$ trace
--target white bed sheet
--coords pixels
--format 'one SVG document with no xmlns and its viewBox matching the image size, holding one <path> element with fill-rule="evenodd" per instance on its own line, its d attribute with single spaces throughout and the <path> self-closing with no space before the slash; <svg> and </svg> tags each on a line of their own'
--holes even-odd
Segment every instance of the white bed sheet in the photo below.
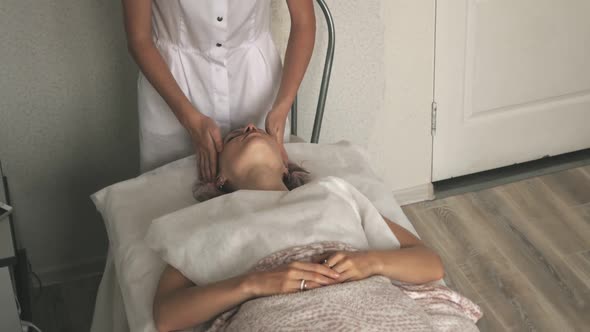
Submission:
<svg viewBox="0 0 590 332">
<path fill-rule="evenodd" d="M 340 177 L 351 183 L 373 203 L 380 213 L 417 235 L 416 231 L 407 218 L 391 193 L 376 176 L 369 166 L 366 153 L 361 149 L 347 142 L 340 142 L 335 144 L 319 145 L 303 143 L 292 143 L 285 145 L 291 159 L 311 171 L 314 178 L 331 175 Z M 129 307 L 125 311 L 125 302 L 122 295 L 122 287 L 129 287 L 119 283 L 119 279 L 115 268 L 113 250 L 109 246 L 109 254 L 97 296 L 91 332 L 129 332 L 129 321 L 136 317 L 128 317 Z M 105 188 L 101 192 L 115 189 L 119 186 L 134 181 L 144 182 L 168 172 L 186 171 L 187 178 L 194 177 L 194 157 L 188 157 L 169 164 L 130 180 Z M 113 227 L 113 225 L 107 225 L 110 243 L 116 243 L 122 234 L 114 234 L 125 231 L 124 227 Z"/>
</svg>

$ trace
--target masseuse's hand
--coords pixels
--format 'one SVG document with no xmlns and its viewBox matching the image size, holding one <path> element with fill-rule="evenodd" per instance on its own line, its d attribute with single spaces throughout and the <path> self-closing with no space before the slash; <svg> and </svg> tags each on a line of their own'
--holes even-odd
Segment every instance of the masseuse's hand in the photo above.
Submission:
<svg viewBox="0 0 590 332">
<path fill-rule="evenodd" d="M 340 274 L 340 276 L 337 280 L 341 282 L 361 280 L 374 275 L 376 270 L 377 263 L 371 251 L 358 251 L 356 252 L 341 251 L 337 252 L 332 252 L 325 255 L 323 265 L 332 269 Z"/>
<path fill-rule="evenodd" d="M 218 152 L 221 152 L 223 148 L 223 143 L 220 130 L 214 120 L 197 112 L 188 120 L 186 126 L 190 134 L 197 159 L 197 165 L 200 180 L 204 182 L 213 182 L 217 174 L 217 158 Z"/>
<path fill-rule="evenodd" d="M 305 262 L 294 262 L 269 271 L 257 272 L 248 275 L 247 286 L 248 292 L 254 297 L 268 296 L 273 295 L 300 292 L 302 278 L 306 281 L 306 290 L 313 289 L 337 283 L 338 274 L 329 268 L 321 264 Z"/>
<path fill-rule="evenodd" d="M 281 150 L 281 154 L 284 162 L 287 163 L 288 157 L 286 151 L 284 147 L 284 137 L 286 118 L 288 114 L 289 110 L 285 110 L 277 108 L 275 108 L 268 113 L 265 122 L 265 128 L 266 132 L 270 135 L 276 140 L 279 145 Z"/>
</svg>

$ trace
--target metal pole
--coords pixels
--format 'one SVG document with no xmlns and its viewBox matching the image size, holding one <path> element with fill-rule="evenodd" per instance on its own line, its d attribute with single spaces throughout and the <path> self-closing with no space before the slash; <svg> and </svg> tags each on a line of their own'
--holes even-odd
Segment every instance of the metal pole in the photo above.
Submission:
<svg viewBox="0 0 590 332">
<path fill-rule="evenodd" d="M 297 135 L 297 96 L 295 96 L 294 102 L 293 102 L 291 110 L 291 135 Z"/>
<path fill-rule="evenodd" d="M 4 193 L 7 205 L 12 206 L 7 176 L 5 175 L 3 170 L 1 160 L 0 162 L 0 175 L 2 178 Z M 11 231 L 12 238 L 14 251 L 15 257 L 18 251 L 18 247 L 15 229 L 14 224 L 14 215 L 15 211 L 13 206 L 13 212 L 8 216 L 8 220 Z"/>
<path fill-rule="evenodd" d="M 334 55 L 335 45 L 335 30 L 333 18 L 324 0 L 317 0 L 318 3 L 326 19 L 328 28 L 328 45 L 320 91 L 311 139 L 311 143 L 318 143 L 320 134 L 324 111 L 331 73 Z"/>
</svg>

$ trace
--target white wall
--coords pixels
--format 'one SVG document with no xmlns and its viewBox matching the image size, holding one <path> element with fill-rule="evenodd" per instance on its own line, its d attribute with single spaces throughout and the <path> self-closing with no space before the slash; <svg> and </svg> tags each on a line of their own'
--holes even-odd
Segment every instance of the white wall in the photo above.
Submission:
<svg viewBox="0 0 590 332">
<path fill-rule="evenodd" d="M 431 182 L 432 139 L 430 132 L 431 124 L 431 105 L 433 97 L 434 47 L 434 19 L 435 13 L 434 0 L 381 0 L 385 32 L 384 37 L 385 79 L 383 107 L 375 115 L 368 148 L 371 153 L 374 167 L 393 190 L 398 191 L 406 188 L 421 187 Z"/>
<path fill-rule="evenodd" d="M 99 269 L 107 242 L 104 228 L 88 196 L 98 189 L 136 174 L 138 161 L 136 104 L 136 68 L 127 54 L 122 25 L 120 1 L 61 1 L 3 0 L 0 12 L 0 94 L 0 156 L 11 178 L 19 235 L 30 254 L 35 271 L 49 272 L 81 263 L 88 269 Z M 393 190 L 429 184 L 431 163 L 430 104 L 432 95 L 434 0 L 327 0 L 334 15 L 337 32 L 336 56 L 320 142 L 327 143 L 345 139 L 368 148 L 375 169 Z M 324 21 L 319 20 L 316 52 L 300 93 L 300 135 L 309 138 L 315 110 L 326 41 Z M 284 0 L 273 0 L 274 16 L 273 29 L 278 44 L 285 47 L 289 22 Z"/>
<path fill-rule="evenodd" d="M 327 2 L 333 14 L 337 31 L 336 44 L 336 53 L 320 141 L 326 143 L 345 139 L 367 147 L 375 113 L 383 107 L 385 78 L 384 71 L 384 31 L 380 13 L 381 9 L 381 0 L 346 1 L 336 0 Z M 316 5 L 316 11 L 318 30 L 314 55 L 300 91 L 299 105 L 301 112 L 299 119 L 300 135 L 308 140 L 310 139 L 325 56 L 327 37 L 325 22 L 320 9 Z M 275 38 L 283 55 L 289 30 L 289 19 L 285 1 L 275 0 L 274 25 Z"/>
<path fill-rule="evenodd" d="M 417 187 L 421 188 L 430 183 L 431 173 L 431 161 L 430 110 L 432 99 L 434 49 L 434 0 L 363 0 L 326 0 L 334 16 L 337 31 L 336 44 L 336 54 L 320 142 L 328 143 L 346 139 L 368 149 L 374 169 L 394 191 Z M 318 19 L 318 34 L 314 56 L 300 92 L 300 109 L 302 113 L 299 120 L 300 136 L 310 139 L 327 39 L 324 19 Z M 285 1 L 275 0 L 274 27 L 275 38 L 284 51 L 288 33 L 289 21 Z M 321 10 L 316 5 L 316 17 L 321 18 Z"/>
<path fill-rule="evenodd" d="M 136 68 L 127 55 L 125 40 L 122 33 L 120 1 L 83 1 L 71 0 L 49 1 L 23 0 L 2 0 L 0 7 L 0 115 L 0 158 L 9 177 L 15 210 L 16 227 L 22 243 L 27 249 L 35 271 L 44 275 L 84 263 L 91 269 L 102 264 L 107 242 L 104 226 L 88 195 L 107 185 L 136 175 L 138 171 L 138 151 L 136 101 Z"/>
</svg>

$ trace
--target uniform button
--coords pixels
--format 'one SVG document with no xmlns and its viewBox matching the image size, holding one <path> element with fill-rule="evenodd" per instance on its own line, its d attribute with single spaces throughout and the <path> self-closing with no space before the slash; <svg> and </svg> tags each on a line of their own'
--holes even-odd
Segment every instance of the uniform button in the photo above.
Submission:
<svg viewBox="0 0 590 332">
<path fill-rule="evenodd" d="M 221 43 L 217 43 L 216 45 L 217 47 L 221 47 L 223 45 Z"/>
<path fill-rule="evenodd" d="M 217 17 L 217 21 L 219 22 L 223 21 L 223 17 Z"/>
</svg>

